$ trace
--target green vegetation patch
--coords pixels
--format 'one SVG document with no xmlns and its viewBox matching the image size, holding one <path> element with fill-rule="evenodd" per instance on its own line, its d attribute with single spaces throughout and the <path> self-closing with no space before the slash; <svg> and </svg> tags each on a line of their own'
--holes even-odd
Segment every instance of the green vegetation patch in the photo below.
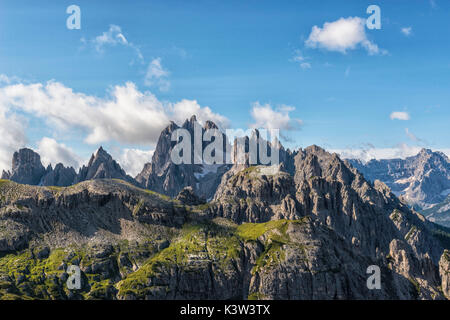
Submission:
<svg viewBox="0 0 450 320">
<path fill-rule="evenodd" d="M 278 265 L 285 260 L 285 245 L 293 246 L 304 253 L 306 247 L 297 243 L 292 243 L 287 231 L 290 224 L 305 224 L 310 219 L 306 216 L 300 220 L 277 220 L 264 223 L 246 223 L 241 225 L 236 228 L 236 232 L 239 237 L 245 241 L 256 241 L 265 234 L 264 250 L 258 258 L 252 271 L 253 274 Z"/>
<path fill-rule="evenodd" d="M 265 295 L 258 292 L 254 292 L 254 293 L 249 294 L 247 299 L 250 300 L 263 300 L 267 298 Z"/>
<path fill-rule="evenodd" d="M 240 240 L 233 232 L 233 228 L 228 228 L 209 222 L 204 223 L 193 223 L 185 224 L 179 236 L 173 240 L 169 247 L 161 251 L 146 261 L 143 266 L 136 271 L 130 274 L 123 280 L 118 283 L 119 296 L 123 297 L 131 295 L 139 299 L 142 299 L 149 295 L 151 296 L 154 290 L 161 290 L 161 284 L 156 288 L 152 284 L 154 279 L 162 273 L 173 276 L 173 272 L 204 272 L 207 265 L 213 264 L 216 269 L 225 270 L 231 268 L 234 260 L 239 258 L 241 250 L 241 244 Z"/>
<path fill-rule="evenodd" d="M 260 237 L 269 231 L 278 230 L 280 233 L 278 241 L 282 242 L 287 242 L 288 240 L 286 233 L 289 224 L 293 223 L 297 223 L 301 224 L 306 222 L 309 219 L 306 217 L 299 220 L 277 220 L 271 221 L 264 223 L 245 223 L 238 226 L 236 232 L 239 237 L 247 241 L 256 240 Z M 274 237 L 277 238 L 276 234 Z"/>
<path fill-rule="evenodd" d="M 11 180 L 0 179 L 0 187 L 2 187 L 4 185 L 8 184 L 10 181 Z"/>
<path fill-rule="evenodd" d="M 57 249 L 52 251 L 48 258 L 44 259 L 38 259 L 32 251 L 28 250 L 15 254 L 9 254 L 0 258 L 0 275 L 7 276 L 11 279 L 10 286 L 6 291 L 0 290 L 0 295 L 4 299 L 15 298 L 7 293 L 13 293 L 23 299 L 31 298 L 46 299 L 60 299 L 62 294 L 57 279 L 64 271 L 58 269 L 63 262 L 66 252 L 62 249 Z"/>
</svg>

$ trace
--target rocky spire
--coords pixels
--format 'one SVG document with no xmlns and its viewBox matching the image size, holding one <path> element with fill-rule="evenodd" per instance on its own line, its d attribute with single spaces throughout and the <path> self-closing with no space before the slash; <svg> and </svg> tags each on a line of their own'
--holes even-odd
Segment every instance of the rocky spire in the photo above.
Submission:
<svg viewBox="0 0 450 320">
<path fill-rule="evenodd" d="M 203 134 L 207 129 L 218 129 L 217 125 L 211 121 L 206 121 L 203 127 L 197 120 L 197 118 L 194 114 L 190 119 L 186 119 L 182 124 L 181 128 L 188 130 L 191 136 L 191 164 L 181 164 L 177 165 L 173 163 L 170 157 L 171 151 L 177 142 L 171 140 L 172 133 L 181 127 L 172 122 L 162 131 L 153 155 L 151 163 L 147 163 L 142 171 L 136 178 L 136 179 L 143 187 L 174 197 L 185 187 L 191 187 L 196 195 L 203 198 L 208 199 L 212 197 L 223 174 L 228 170 L 229 166 L 222 164 L 216 165 L 196 164 L 193 160 L 195 147 L 201 148 L 202 154 L 204 149 L 210 142 L 203 142 L 197 147 L 194 141 L 195 133 Z M 224 138 L 224 151 L 226 142 Z"/>
<path fill-rule="evenodd" d="M 5 172 L 2 176 L 16 182 L 24 184 L 37 185 L 46 172 L 46 170 L 42 164 L 39 154 L 28 148 L 24 148 L 14 153 L 12 161 L 12 169 L 9 174 Z"/>
<path fill-rule="evenodd" d="M 109 153 L 104 150 L 102 145 L 91 157 L 89 162 L 87 166 L 83 166 L 80 170 L 74 182 L 79 182 L 87 180 L 100 179 L 120 179 L 136 184 L 135 180 L 131 177 L 126 174 L 126 173 L 120 166 L 112 157 Z"/>
</svg>

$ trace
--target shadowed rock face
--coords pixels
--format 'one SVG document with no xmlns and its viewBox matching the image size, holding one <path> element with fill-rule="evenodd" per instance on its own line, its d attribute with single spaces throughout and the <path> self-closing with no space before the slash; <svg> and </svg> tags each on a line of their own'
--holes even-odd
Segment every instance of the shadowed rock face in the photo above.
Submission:
<svg viewBox="0 0 450 320">
<path fill-rule="evenodd" d="M 187 119 L 181 127 L 172 122 L 162 131 L 152 158 L 152 162 L 145 165 L 143 170 L 135 179 L 144 187 L 169 196 L 174 197 L 185 187 L 191 187 L 197 196 L 206 199 L 212 198 L 223 174 L 228 170 L 230 166 L 223 164 L 204 164 L 206 163 L 195 164 L 194 159 L 194 147 L 191 151 L 191 164 L 183 164 L 177 165 L 172 162 L 171 157 L 171 152 L 177 141 L 171 141 L 172 133 L 179 128 L 185 129 L 190 132 L 192 141 L 192 146 L 194 146 L 194 131 L 197 130 L 202 134 L 208 129 L 217 129 L 217 127 L 212 121 L 207 121 L 202 128 L 194 115 L 188 121 Z M 209 142 L 207 143 L 202 142 L 201 147 L 202 152 Z M 226 142 L 224 138 L 224 151 Z"/>
<path fill-rule="evenodd" d="M 223 180 L 209 209 L 210 215 L 230 219 L 238 223 L 249 222 L 259 223 L 281 219 L 299 219 L 306 216 L 313 217 L 314 221 L 333 231 L 333 235 L 342 241 L 338 250 L 348 250 L 360 258 L 369 260 L 394 272 L 390 275 L 392 283 L 391 294 L 395 294 L 402 299 L 408 299 L 412 297 L 408 292 L 411 287 L 411 279 L 416 279 L 412 282 L 428 288 L 427 297 L 436 296 L 437 290 L 431 288 L 440 282 L 438 262 L 442 255 L 442 246 L 430 235 L 437 228 L 416 212 L 412 211 L 392 194 L 387 186 L 377 180 L 373 185 L 367 182 L 361 174 L 335 154 L 331 154 L 316 146 L 312 146 L 298 152 L 295 158 L 295 176 L 282 171 L 268 175 L 264 166 L 249 167 L 237 172 Z M 280 275 L 276 273 L 267 282 L 273 283 Z M 364 272 L 353 270 L 362 276 Z M 354 287 L 351 292 L 358 292 Z M 323 287 L 330 285 L 324 282 Z M 339 290 L 338 295 L 344 294 Z M 340 288 L 340 284 L 334 284 Z"/>
<path fill-rule="evenodd" d="M 46 173 L 41 180 L 40 185 L 47 186 L 69 186 L 73 184 L 76 177 L 76 171 L 71 167 L 64 167 L 64 164 L 58 163 L 53 170 L 50 164 L 48 168 Z"/>
<path fill-rule="evenodd" d="M 194 206 L 202 204 L 204 204 L 207 202 L 203 199 L 202 199 L 195 195 L 194 191 L 193 191 L 192 187 L 185 187 L 184 189 L 180 191 L 180 192 L 175 199 L 180 201 L 182 203 L 188 205 Z"/>
<path fill-rule="evenodd" d="M 101 147 L 100 147 L 95 154 L 92 155 L 90 160 L 87 166 L 83 166 L 80 170 L 74 182 L 79 182 L 88 180 L 101 179 L 122 179 L 131 183 L 135 183 L 134 179 L 127 175 L 117 162 Z"/>
<path fill-rule="evenodd" d="M 402 195 L 406 201 L 412 205 L 416 205 L 423 208 L 427 208 L 443 201 L 450 192 L 450 161 L 442 152 L 433 152 L 427 149 L 423 149 L 418 155 L 404 159 L 380 160 L 372 160 L 366 163 L 356 160 L 348 160 L 352 165 L 365 175 L 364 176 L 371 181 L 380 180 L 387 184 L 393 191 L 397 195 Z"/>
<path fill-rule="evenodd" d="M 40 156 L 31 149 L 24 148 L 14 153 L 12 161 L 12 169 L 10 173 L 3 172 L 2 179 L 9 179 L 16 182 L 25 184 L 38 185 L 46 171 L 41 162 Z"/>
</svg>

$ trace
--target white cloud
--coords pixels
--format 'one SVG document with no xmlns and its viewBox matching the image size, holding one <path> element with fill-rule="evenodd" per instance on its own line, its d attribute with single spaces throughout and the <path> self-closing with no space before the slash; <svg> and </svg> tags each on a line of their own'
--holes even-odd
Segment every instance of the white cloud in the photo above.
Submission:
<svg viewBox="0 0 450 320">
<path fill-rule="evenodd" d="M 20 82 L 24 83 L 27 81 L 25 81 L 20 78 L 16 76 L 8 76 L 4 74 L 0 74 L 0 85 L 7 85 L 16 83 L 20 83 Z"/>
<path fill-rule="evenodd" d="M 393 120 L 400 120 L 405 121 L 410 120 L 410 116 L 408 112 L 403 112 L 395 111 L 397 112 L 392 112 L 390 115 L 390 119 Z"/>
<path fill-rule="evenodd" d="M 372 146 L 367 148 L 363 148 L 335 149 L 331 149 L 330 152 L 334 152 L 339 154 L 341 158 L 350 159 L 359 159 L 364 161 L 368 161 L 372 159 L 387 159 L 404 158 L 416 155 L 420 152 L 422 148 L 417 146 L 410 146 L 406 144 L 401 144 L 396 147 L 388 148 L 376 148 Z"/>
<path fill-rule="evenodd" d="M 103 53 L 106 46 L 113 46 L 122 45 L 133 49 L 135 52 L 139 60 L 144 61 L 143 56 L 140 49 L 135 45 L 127 40 L 122 31 L 121 27 L 116 25 L 110 25 L 108 31 L 103 32 L 102 34 L 94 38 L 90 41 L 94 46 L 97 52 Z M 81 38 L 81 42 L 85 44 L 87 43 L 86 39 Z"/>
<path fill-rule="evenodd" d="M 368 39 L 365 30 L 365 20 L 358 17 L 351 17 L 347 18 L 340 18 L 339 20 L 331 22 L 325 22 L 322 28 L 314 25 L 311 32 L 305 43 L 308 47 L 315 48 L 322 48 L 331 51 L 336 51 L 345 54 L 349 50 L 353 50 L 362 47 L 371 55 L 380 54 L 386 54 L 387 51 L 381 49 L 374 43 Z"/>
<path fill-rule="evenodd" d="M 366 162 L 375 159 L 379 160 L 384 159 L 394 159 L 398 158 L 403 159 L 407 157 L 415 156 L 421 151 L 423 147 L 419 146 L 411 146 L 407 144 L 403 143 L 396 146 L 388 148 L 377 148 L 370 144 L 363 146 L 355 148 L 337 149 L 331 149 L 328 151 L 338 153 L 341 158 L 350 159 L 359 159 Z M 436 152 L 439 151 L 445 154 L 450 158 L 450 149 L 437 148 L 432 150 Z"/>
<path fill-rule="evenodd" d="M 410 36 L 412 32 L 412 27 L 403 27 L 405 28 L 401 28 L 401 32 L 406 36 Z"/>
<path fill-rule="evenodd" d="M 77 170 L 81 162 L 81 158 L 77 156 L 75 152 L 70 148 L 63 144 L 58 142 L 51 138 L 45 137 L 39 141 L 38 146 L 37 152 L 40 154 L 43 165 L 46 166 L 50 164 L 54 166 L 59 163 L 61 163 L 66 166 L 72 166 Z"/>
<path fill-rule="evenodd" d="M 311 64 L 307 62 L 304 62 L 300 64 L 300 67 L 303 69 L 309 69 L 311 68 Z"/>
<path fill-rule="evenodd" d="M 212 112 L 210 108 L 200 106 L 196 101 L 184 100 L 177 103 L 161 102 L 152 93 L 139 91 L 134 83 L 128 82 L 122 86 L 118 85 L 112 88 L 109 97 L 104 98 L 78 93 L 58 82 L 51 81 L 44 84 L 39 83 L 29 84 L 18 84 L 0 87 L 0 109 L 13 111 L 18 110 L 43 119 L 53 128 L 60 130 L 79 128 L 86 133 L 85 142 L 92 144 L 98 144 L 102 142 L 115 141 L 126 144 L 138 144 L 150 146 L 156 144 L 157 140 L 162 129 L 169 124 L 170 119 L 175 119 L 181 122 L 193 114 L 197 115 L 200 121 L 210 120 L 220 122 L 217 124 L 227 124 L 227 118 Z"/>
<path fill-rule="evenodd" d="M 10 170 L 11 166 L 11 161 L 13 153 L 20 148 L 25 146 L 27 142 L 25 131 L 25 121 L 13 113 L 8 112 L 8 110 L 0 104 L 0 174 L 1 175 L 2 170 Z"/>
<path fill-rule="evenodd" d="M 128 45 L 128 42 L 124 35 L 123 35 L 120 27 L 116 25 L 110 25 L 109 30 L 96 37 L 93 39 L 93 43 L 95 44 L 97 51 L 101 52 L 102 51 L 104 46 L 106 45 L 110 45 L 114 46 L 118 44 L 127 45 Z"/>
<path fill-rule="evenodd" d="M 208 120 L 212 121 L 221 128 L 224 129 L 229 126 L 229 120 L 225 117 L 219 114 L 214 113 L 209 107 L 201 107 L 196 100 L 191 100 L 183 99 L 181 101 L 171 105 L 170 108 L 171 119 L 178 123 L 182 123 L 193 115 L 196 115 L 196 117 L 199 122 L 204 124 Z"/>
<path fill-rule="evenodd" d="M 164 69 L 161 63 L 161 58 L 156 58 L 151 61 L 148 66 L 144 81 L 145 85 L 150 87 L 151 86 L 157 86 L 160 91 L 168 91 L 170 87 L 170 83 L 168 79 L 169 73 L 168 71 Z"/>
<path fill-rule="evenodd" d="M 308 69 L 312 68 L 311 63 L 307 62 L 308 58 L 305 57 L 300 50 L 295 50 L 295 52 L 294 57 L 290 60 L 293 62 L 299 63 L 299 66 L 303 69 Z"/>
<path fill-rule="evenodd" d="M 113 157 L 117 160 L 120 165 L 126 172 L 128 174 L 134 177 L 141 172 L 145 164 L 152 161 L 151 160 L 154 150 L 149 150 L 131 149 L 125 148 L 119 153 L 112 153 Z"/>
<path fill-rule="evenodd" d="M 293 56 L 292 61 L 297 62 L 303 62 L 306 58 L 302 55 L 301 51 L 297 50 L 295 52 L 294 58 Z"/>
<path fill-rule="evenodd" d="M 291 119 L 289 113 L 295 110 L 295 108 L 291 106 L 282 105 L 275 109 L 274 110 L 270 104 L 261 105 L 258 101 L 253 103 L 251 115 L 256 122 L 250 126 L 254 128 L 277 129 L 290 131 L 293 130 L 298 130 L 302 124 L 302 120 L 298 119 Z"/>
</svg>

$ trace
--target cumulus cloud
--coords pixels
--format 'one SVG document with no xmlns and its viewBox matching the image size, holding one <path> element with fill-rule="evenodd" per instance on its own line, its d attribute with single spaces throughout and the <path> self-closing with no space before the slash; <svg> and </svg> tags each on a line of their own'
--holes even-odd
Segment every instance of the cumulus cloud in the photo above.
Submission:
<svg viewBox="0 0 450 320">
<path fill-rule="evenodd" d="M 44 166 L 51 164 L 54 166 L 60 162 L 66 166 L 72 166 L 77 170 L 81 162 L 81 159 L 72 149 L 61 143 L 59 143 L 54 139 L 45 137 L 39 141 L 37 151 L 40 154 L 42 162 Z"/>
<path fill-rule="evenodd" d="M 122 86 L 118 85 L 112 88 L 108 98 L 101 98 L 76 92 L 58 82 L 51 81 L 46 83 L 22 84 L 11 85 L 0 88 L 0 107 L 6 110 L 19 110 L 44 119 L 53 127 L 62 130 L 80 128 L 86 133 L 85 142 L 92 144 L 97 144 L 108 141 L 116 141 L 122 143 L 152 145 L 156 143 L 162 129 L 173 119 L 182 121 L 181 117 L 187 118 L 196 113 L 200 121 L 212 120 L 222 124 L 227 122 L 226 118 L 213 112 L 207 107 L 201 107 L 196 101 L 184 100 L 177 103 L 161 102 L 150 92 L 141 92 L 134 83 L 129 82 Z"/>
<path fill-rule="evenodd" d="M 144 82 L 146 86 L 157 86 L 160 91 L 168 91 L 170 87 L 170 83 L 168 79 L 169 73 L 168 71 L 164 69 L 161 63 L 161 58 L 156 58 L 151 61 L 148 66 L 145 77 Z"/>
<path fill-rule="evenodd" d="M 393 120 L 400 120 L 405 121 L 410 120 L 410 116 L 408 112 L 404 112 L 396 111 L 390 114 L 390 119 Z"/>
<path fill-rule="evenodd" d="M 401 32 L 406 36 L 410 36 L 412 32 L 412 27 L 403 27 L 405 28 L 401 28 Z"/>
<path fill-rule="evenodd" d="M 178 123 L 182 123 L 193 115 L 196 115 L 198 121 L 203 124 L 208 120 L 213 121 L 219 128 L 224 129 L 228 128 L 230 124 L 228 119 L 224 116 L 213 112 L 209 107 L 201 107 L 196 100 L 190 100 L 184 99 L 179 102 L 169 105 L 171 119 Z"/>
<path fill-rule="evenodd" d="M 346 18 L 340 18 L 339 20 L 331 22 L 325 22 L 322 28 L 314 25 L 308 39 L 305 42 L 306 46 L 313 48 L 320 48 L 332 51 L 336 51 L 345 54 L 349 50 L 353 50 L 359 47 L 366 49 L 369 55 L 382 54 L 386 54 L 387 51 L 379 48 L 378 45 L 368 39 L 365 30 L 365 19 L 357 17 L 350 17 Z"/>
<path fill-rule="evenodd" d="M 291 106 L 281 105 L 274 110 L 270 104 L 261 105 L 258 101 L 253 103 L 251 115 L 255 122 L 250 126 L 253 128 L 277 129 L 291 131 L 300 129 L 302 124 L 302 120 L 298 119 L 292 119 L 289 113 L 295 110 L 295 108 Z"/>
<path fill-rule="evenodd" d="M 134 149 L 124 148 L 121 152 L 117 153 L 113 152 L 112 155 L 126 172 L 128 174 L 134 177 L 141 172 L 143 168 L 146 163 L 150 162 L 154 152 L 154 150 L 150 150 L 146 151 L 147 150 Z"/>
<path fill-rule="evenodd" d="M 16 76 L 8 76 L 4 74 L 0 74 L 0 84 L 3 85 L 7 85 L 20 82 L 24 82 L 23 80 Z"/>
<path fill-rule="evenodd" d="M 0 104 L 0 173 L 1 174 L 2 170 L 10 170 L 11 166 L 11 161 L 13 153 L 19 149 L 25 146 L 27 142 L 25 131 L 25 121 L 13 113 L 10 112 L 4 107 Z"/>
</svg>

